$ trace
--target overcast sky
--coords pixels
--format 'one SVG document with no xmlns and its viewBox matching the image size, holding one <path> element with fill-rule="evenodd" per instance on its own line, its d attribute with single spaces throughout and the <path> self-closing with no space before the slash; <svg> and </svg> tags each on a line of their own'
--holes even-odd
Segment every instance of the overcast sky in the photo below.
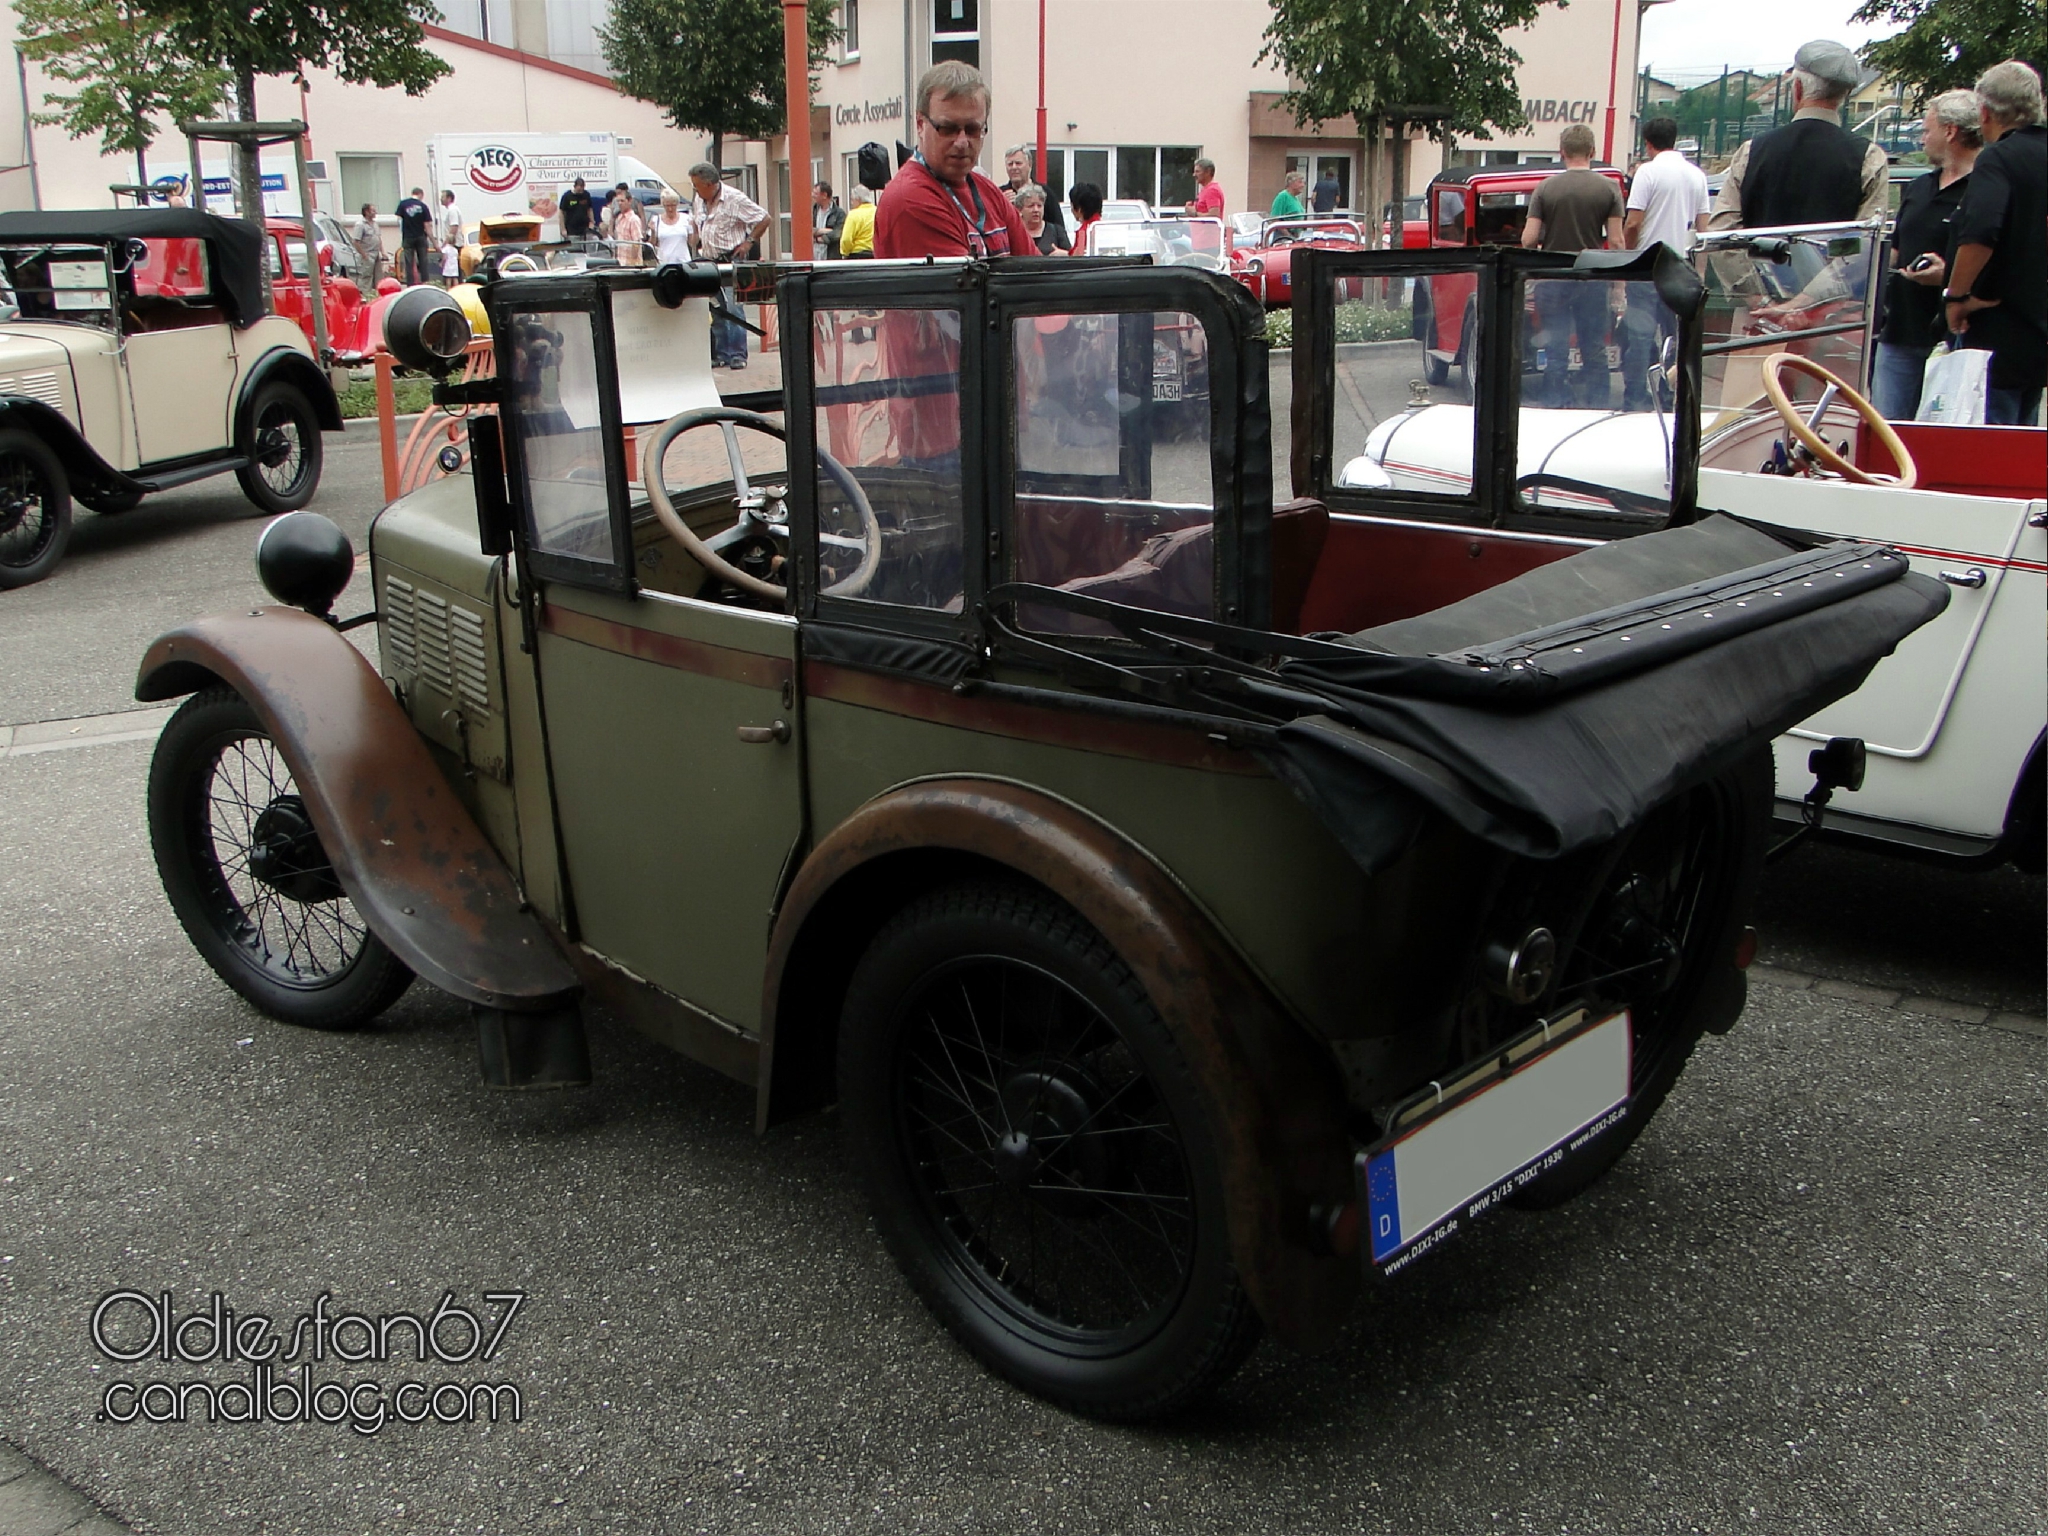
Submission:
<svg viewBox="0 0 2048 1536">
<path fill-rule="evenodd" d="M 1646 7 L 1642 24 L 1640 65 L 1661 78 L 1670 79 L 1676 74 L 1718 74 L 1723 66 L 1761 70 L 1784 68 L 1802 43 L 1817 38 L 1832 38 L 1854 47 L 1900 29 L 1896 22 L 1864 27 L 1847 21 L 1860 0 L 1670 0 Z"/>
</svg>

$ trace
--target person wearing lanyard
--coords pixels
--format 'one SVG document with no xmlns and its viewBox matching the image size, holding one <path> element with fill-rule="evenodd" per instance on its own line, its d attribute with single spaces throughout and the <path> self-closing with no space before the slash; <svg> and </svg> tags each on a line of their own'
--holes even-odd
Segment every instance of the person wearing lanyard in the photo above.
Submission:
<svg viewBox="0 0 2048 1536">
<path fill-rule="evenodd" d="M 966 256 L 976 258 L 1030 254 L 1036 249 L 1015 206 L 996 183 L 975 169 L 988 128 L 990 94 L 980 71 L 957 61 L 943 61 L 927 71 L 918 83 L 916 119 L 917 152 L 883 192 L 876 216 L 875 253 L 878 258 Z"/>
</svg>

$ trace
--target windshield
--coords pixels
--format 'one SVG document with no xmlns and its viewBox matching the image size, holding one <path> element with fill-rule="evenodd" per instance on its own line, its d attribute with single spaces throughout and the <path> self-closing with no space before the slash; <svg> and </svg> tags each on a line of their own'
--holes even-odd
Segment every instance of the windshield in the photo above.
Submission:
<svg viewBox="0 0 2048 1536">
<path fill-rule="evenodd" d="M 1270 244 L 1311 241 L 1329 244 L 1365 245 L 1364 228 L 1353 220 L 1332 218 L 1273 219 L 1265 227 L 1266 241 Z"/>
<path fill-rule="evenodd" d="M 1876 295 L 1882 226 L 1874 220 L 1867 223 L 1721 231 L 1702 237 L 1708 290 L 1704 327 L 1704 405 L 1745 409 L 1763 400 L 1761 377 L 1765 359 L 1774 352 L 1790 352 L 1811 359 L 1859 390 L 1866 383 L 1868 334 Z M 1818 398 L 1822 385 L 1796 373 L 1803 398 Z"/>
<path fill-rule="evenodd" d="M 1156 265 L 1178 264 L 1220 271 L 1225 264 L 1228 242 L 1222 220 L 1203 218 L 1114 223 L 1100 221 L 1089 228 L 1084 255 L 1151 256 Z"/>
</svg>

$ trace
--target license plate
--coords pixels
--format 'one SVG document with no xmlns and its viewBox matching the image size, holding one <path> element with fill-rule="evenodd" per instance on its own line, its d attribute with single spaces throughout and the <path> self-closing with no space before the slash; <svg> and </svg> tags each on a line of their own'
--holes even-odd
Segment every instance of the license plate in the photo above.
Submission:
<svg viewBox="0 0 2048 1536">
<path fill-rule="evenodd" d="M 1155 379 L 1153 387 L 1152 396 L 1155 401 L 1178 401 L 1182 399 L 1182 386 L 1180 380 Z"/>
<path fill-rule="evenodd" d="M 1394 1273 L 1506 1199 L 1587 1142 L 1613 1128 L 1628 1112 L 1632 1048 L 1630 1018 L 1625 1012 L 1594 1021 L 1582 1009 L 1527 1032 L 1489 1056 L 1396 1107 L 1389 1136 L 1356 1158 L 1360 1208 L 1366 1218 L 1369 1259 L 1381 1274 Z"/>
</svg>

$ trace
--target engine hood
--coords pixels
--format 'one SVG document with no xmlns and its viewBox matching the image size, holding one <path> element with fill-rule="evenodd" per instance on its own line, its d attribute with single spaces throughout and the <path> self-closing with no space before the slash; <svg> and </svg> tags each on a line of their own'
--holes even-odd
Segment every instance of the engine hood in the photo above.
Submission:
<svg viewBox="0 0 2048 1536">
<path fill-rule="evenodd" d="M 76 424 L 78 413 L 73 357 L 78 354 L 97 358 L 111 351 L 109 335 L 94 327 L 32 322 L 13 322 L 0 326 L 0 395 L 25 396 L 51 406 Z"/>
</svg>

